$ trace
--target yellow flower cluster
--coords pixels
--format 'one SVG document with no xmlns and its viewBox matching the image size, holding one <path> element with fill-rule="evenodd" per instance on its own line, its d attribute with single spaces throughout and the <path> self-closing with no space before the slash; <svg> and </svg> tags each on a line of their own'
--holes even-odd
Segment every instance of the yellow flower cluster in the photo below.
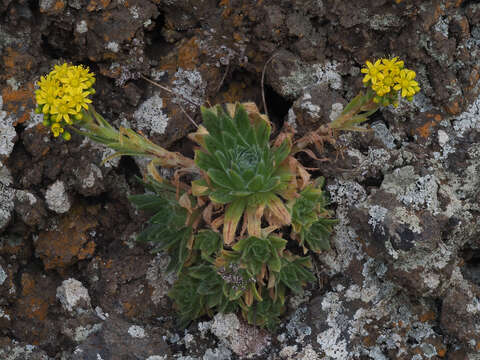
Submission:
<svg viewBox="0 0 480 360">
<path fill-rule="evenodd" d="M 65 140 L 69 140 L 72 136 L 64 129 L 66 125 L 71 125 L 76 120 L 82 120 L 82 109 L 88 110 L 88 104 L 92 102 L 88 97 L 96 92 L 92 87 L 95 82 L 94 74 L 90 72 L 88 68 L 81 65 L 77 66 L 65 63 L 61 65 L 56 65 L 50 73 L 42 77 L 38 83 L 38 90 L 35 91 L 37 104 L 36 113 L 44 113 L 44 125 L 50 128 L 56 138 L 61 134 Z"/>
<path fill-rule="evenodd" d="M 420 91 L 419 83 L 415 81 L 416 73 L 412 70 L 404 68 L 404 61 L 399 61 L 397 57 L 390 59 L 383 58 L 378 60 L 373 64 L 369 61 L 366 62 L 366 67 L 360 71 L 365 74 L 363 82 L 366 86 L 370 86 L 376 94 L 374 101 L 383 105 L 393 104 L 394 106 L 398 106 L 398 94 L 400 93 L 402 97 L 406 98 L 411 101 L 414 95 Z"/>
</svg>

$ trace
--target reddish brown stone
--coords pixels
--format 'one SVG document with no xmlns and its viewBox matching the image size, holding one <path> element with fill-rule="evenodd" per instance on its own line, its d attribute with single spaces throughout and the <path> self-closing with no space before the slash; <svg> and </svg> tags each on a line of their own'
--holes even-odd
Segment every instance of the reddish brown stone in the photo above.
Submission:
<svg viewBox="0 0 480 360">
<path fill-rule="evenodd" d="M 87 258 L 93 255 L 95 248 L 95 242 L 89 238 L 88 230 L 94 229 L 97 224 L 97 221 L 94 216 L 98 209 L 89 207 L 90 213 L 83 207 L 77 206 L 61 219 L 57 229 L 41 232 L 35 245 L 36 253 L 43 261 L 46 270 L 56 268 L 63 268 L 83 259 Z"/>
</svg>

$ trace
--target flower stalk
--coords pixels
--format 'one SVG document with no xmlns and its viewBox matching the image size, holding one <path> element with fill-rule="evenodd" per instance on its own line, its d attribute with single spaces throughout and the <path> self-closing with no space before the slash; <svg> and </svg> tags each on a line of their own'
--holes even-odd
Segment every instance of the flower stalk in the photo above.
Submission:
<svg viewBox="0 0 480 360">
<path fill-rule="evenodd" d="M 368 131 L 368 128 L 359 125 L 367 121 L 369 117 L 375 113 L 378 109 L 391 105 L 397 108 L 400 98 L 404 98 L 408 101 L 412 101 L 415 94 L 420 91 L 419 83 L 415 81 L 416 73 L 412 70 L 405 68 L 404 62 L 395 57 L 391 59 L 383 58 L 373 62 L 367 61 L 365 66 L 361 71 L 364 75 L 362 81 L 367 90 L 364 92 L 362 91 L 348 103 L 339 116 L 330 123 L 321 126 L 316 130 L 300 139 L 294 144 L 294 151 L 297 152 L 304 149 L 312 143 L 316 145 L 317 149 L 321 149 L 324 142 L 334 143 L 334 133 L 339 130 L 348 131 Z"/>
</svg>

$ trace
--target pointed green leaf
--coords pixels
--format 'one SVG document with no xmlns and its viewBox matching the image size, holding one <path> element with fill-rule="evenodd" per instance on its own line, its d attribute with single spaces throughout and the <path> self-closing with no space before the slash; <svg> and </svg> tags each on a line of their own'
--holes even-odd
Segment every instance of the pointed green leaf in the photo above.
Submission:
<svg viewBox="0 0 480 360">
<path fill-rule="evenodd" d="M 223 171 L 212 168 L 210 169 L 209 169 L 207 173 L 212 182 L 219 186 L 220 186 L 226 189 L 233 190 L 234 190 L 234 188 L 231 183 L 229 177 Z"/>
<path fill-rule="evenodd" d="M 223 235 L 224 241 L 227 245 L 233 242 L 238 224 L 242 216 L 246 206 L 246 201 L 243 199 L 238 199 L 232 203 L 227 206 L 225 214 L 223 229 Z"/>
</svg>

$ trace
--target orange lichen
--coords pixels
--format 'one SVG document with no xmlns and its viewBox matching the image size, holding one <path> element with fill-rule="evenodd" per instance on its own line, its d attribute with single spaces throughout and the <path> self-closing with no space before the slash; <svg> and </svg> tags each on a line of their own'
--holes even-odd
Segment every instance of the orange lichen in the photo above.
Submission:
<svg viewBox="0 0 480 360">
<path fill-rule="evenodd" d="M 431 130 L 431 129 L 435 124 L 435 122 L 431 121 L 424 124 L 424 125 L 418 128 L 418 134 L 425 139 L 426 139 L 430 136 Z"/>
<path fill-rule="evenodd" d="M 420 315 L 419 319 L 421 322 L 425 322 L 434 320 L 436 317 L 435 313 L 433 311 L 429 311 L 425 313 L 421 315 Z"/>
<path fill-rule="evenodd" d="M 196 37 L 192 37 L 191 39 L 182 44 L 178 50 L 177 66 L 187 70 L 191 70 L 195 68 L 199 61 L 200 52 Z"/>
<path fill-rule="evenodd" d="M 243 22 L 243 17 L 245 17 L 241 14 L 238 14 L 233 17 L 233 24 L 235 27 L 239 27 L 241 26 Z"/>
<path fill-rule="evenodd" d="M 460 7 L 463 2 L 463 0 L 448 0 L 445 5 L 445 6 L 447 9 L 453 7 L 457 8 Z"/>
<path fill-rule="evenodd" d="M 111 0 L 90 0 L 89 4 L 87 6 L 87 11 L 91 12 L 91 11 L 104 9 L 110 4 Z"/>
<path fill-rule="evenodd" d="M 222 17 L 224 18 L 228 18 L 230 15 L 232 11 L 232 9 L 230 6 L 230 0 L 221 0 L 219 4 L 220 7 L 225 7 L 224 11 L 222 13 Z"/>
<path fill-rule="evenodd" d="M 59 1 L 55 2 L 53 9 L 58 12 L 64 9 L 65 5 L 66 4 L 62 1 Z"/>
<path fill-rule="evenodd" d="M 417 132 L 422 138 L 426 139 L 430 136 L 433 125 L 434 126 L 442 120 L 442 116 L 440 114 L 436 113 L 428 113 L 424 115 L 429 119 L 433 119 L 429 121 L 428 121 L 423 125 L 421 127 L 417 128 Z"/>
<path fill-rule="evenodd" d="M 242 97 L 245 93 L 246 84 L 242 82 L 234 81 L 235 82 L 230 82 L 227 91 L 221 94 L 222 98 L 222 102 L 229 103 L 235 103 L 239 101 L 243 100 Z"/>
<path fill-rule="evenodd" d="M 242 35 L 239 33 L 235 32 L 233 35 L 234 40 L 238 42 L 242 41 L 243 39 Z"/>
<path fill-rule="evenodd" d="M 26 296 L 32 294 L 33 290 L 34 290 L 35 284 L 34 279 L 28 274 L 23 274 L 21 280 L 22 292 L 22 296 Z"/>
<path fill-rule="evenodd" d="M 7 113 L 15 115 L 16 119 L 14 125 L 27 121 L 30 117 L 30 111 L 33 110 L 35 102 L 34 97 L 33 84 L 29 83 L 24 86 L 24 87 L 17 90 L 12 90 L 8 87 L 4 88 L 1 93 L 4 104 L 3 108 Z"/>
<path fill-rule="evenodd" d="M 43 293 L 40 285 L 36 283 L 32 275 L 24 272 L 21 279 L 22 293 L 22 297 L 18 303 L 18 312 L 27 318 L 30 319 L 40 320 L 41 321 L 45 319 L 47 315 L 49 304 L 52 300 L 48 298 L 42 297 Z"/>
<path fill-rule="evenodd" d="M 444 106 L 445 110 L 450 114 L 452 115 L 456 115 L 460 113 L 461 112 L 461 108 L 459 102 L 457 101 L 452 101 Z"/>
<path fill-rule="evenodd" d="M 372 347 L 374 346 L 376 342 L 376 338 L 375 338 L 372 336 L 368 336 L 364 338 L 363 337 L 362 343 L 363 341 L 364 346 L 368 347 Z"/>
<path fill-rule="evenodd" d="M 74 208 L 65 216 L 60 221 L 57 230 L 45 231 L 40 233 L 36 246 L 37 255 L 42 259 L 46 270 L 54 268 L 63 268 L 74 263 L 79 260 L 87 258 L 93 255 L 95 248 L 95 243 L 89 240 L 87 232 L 97 225 L 97 220 L 87 212 L 85 208 L 79 206 Z"/>
<path fill-rule="evenodd" d="M 446 349 L 444 348 L 440 348 L 442 349 L 438 349 L 437 352 L 438 356 L 443 358 L 444 356 L 445 358 L 446 353 Z"/>
<path fill-rule="evenodd" d="M 16 76 L 20 72 L 30 71 L 33 67 L 34 59 L 31 55 L 27 54 L 23 54 L 15 50 L 10 47 L 6 48 L 2 57 L 2 61 L 4 66 L 4 72 L 1 76 L 1 78 L 5 78 Z"/>
<path fill-rule="evenodd" d="M 36 297 L 30 297 L 24 304 L 26 307 L 25 315 L 29 318 L 34 319 L 41 321 L 45 320 L 48 310 L 48 304 L 44 299 Z"/>
<path fill-rule="evenodd" d="M 137 307 L 129 302 L 125 302 L 124 304 L 123 302 L 124 314 L 126 317 L 131 318 L 138 314 L 138 310 Z"/>
</svg>

